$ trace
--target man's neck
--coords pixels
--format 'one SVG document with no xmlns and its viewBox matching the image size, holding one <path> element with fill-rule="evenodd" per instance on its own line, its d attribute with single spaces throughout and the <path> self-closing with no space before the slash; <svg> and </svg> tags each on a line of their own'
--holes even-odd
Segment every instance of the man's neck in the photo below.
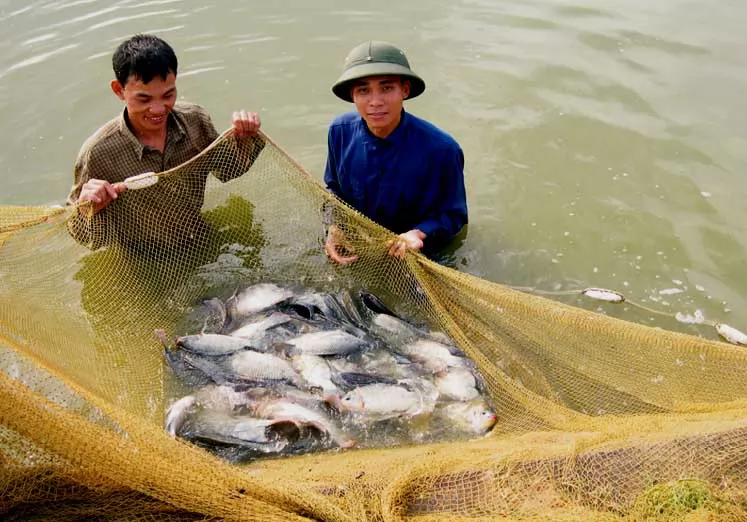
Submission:
<svg viewBox="0 0 747 522">
<path fill-rule="evenodd" d="M 142 145 L 155 149 L 163 153 L 165 149 L 168 131 L 168 117 L 163 127 L 153 131 L 146 131 L 136 128 L 127 117 L 127 121 L 128 127 Z"/>
</svg>

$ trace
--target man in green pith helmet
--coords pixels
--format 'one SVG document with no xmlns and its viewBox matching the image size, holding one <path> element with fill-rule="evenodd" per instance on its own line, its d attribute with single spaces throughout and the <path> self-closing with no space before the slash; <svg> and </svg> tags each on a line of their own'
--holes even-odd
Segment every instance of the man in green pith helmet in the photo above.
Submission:
<svg viewBox="0 0 747 522">
<path fill-rule="evenodd" d="M 404 53 L 392 44 L 379 41 L 369 41 L 356 46 L 347 56 L 342 74 L 332 88 L 334 94 L 345 101 L 354 103 L 356 111 L 343 114 L 334 119 L 328 130 L 328 154 L 325 172 L 325 182 L 328 190 L 366 216 L 400 236 L 390 247 L 390 255 L 401 257 L 409 250 L 432 254 L 445 245 L 461 230 L 468 220 L 463 170 L 464 160 L 462 149 L 452 137 L 432 124 L 405 111 L 403 101 L 417 97 L 425 91 L 425 82 L 412 70 Z M 329 229 L 325 249 L 329 258 L 339 264 L 353 263 L 357 258 L 356 253 L 342 250 L 344 232 L 333 224 Z"/>
</svg>

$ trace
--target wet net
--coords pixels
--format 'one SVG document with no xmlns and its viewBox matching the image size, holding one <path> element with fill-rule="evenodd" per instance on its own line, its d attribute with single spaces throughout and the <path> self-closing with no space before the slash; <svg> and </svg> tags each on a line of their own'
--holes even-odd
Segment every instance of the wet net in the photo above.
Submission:
<svg viewBox="0 0 747 522">
<path fill-rule="evenodd" d="M 0 514 L 3 520 L 382 520 L 747 520 L 747 353 L 742 347 L 623 321 L 472 277 L 411 253 L 401 260 L 386 255 L 393 235 L 339 202 L 266 136 L 248 172 L 222 184 L 214 175 L 236 168 L 237 139 L 228 132 L 200 156 L 125 193 L 101 215 L 91 216 L 89 208 L 1 207 L 0 212 Z M 163 349 L 153 330 L 176 334 L 179 321 L 205 297 L 226 297 L 237 289 L 257 282 L 296 283 L 325 292 L 365 286 L 393 309 L 448 334 L 478 364 L 499 420 L 489 435 L 468 440 L 372 449 L 344 449 L 233 465 L 163 430 L 169 390 Z M 359 260 L 346 268 L 332 265 L 324 254 L 325 229 L 332 218 L 345 232 L 346 246 L 358 254 Z M 186 213 L 178 194 L 205 188 L 201 215 Z M 131 240 L 134 231 L 146 231 L 158 247 Z"/>
</svg>

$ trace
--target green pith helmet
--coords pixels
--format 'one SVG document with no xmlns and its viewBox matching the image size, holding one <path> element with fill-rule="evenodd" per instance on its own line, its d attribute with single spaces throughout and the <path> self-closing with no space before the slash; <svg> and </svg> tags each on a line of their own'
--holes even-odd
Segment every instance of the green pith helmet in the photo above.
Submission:
<svg viewBox="0 0 747 522">
<path fill-rule="evenodd" d="M 344 65 L 344 71 L 332 88 L 334 94 L 345 101 L 352 102 L 350 89 L 352 81 L 371 76 L 397 75 L 409 80 L 411 84 L 408 99 L 415 98 L 425 90 L 425 81 L 411 70 L 409 63 L 403 51 L 389 43 L 381 41 L 369 41 L 356 46 L 346 57 Z"/>
</svg>

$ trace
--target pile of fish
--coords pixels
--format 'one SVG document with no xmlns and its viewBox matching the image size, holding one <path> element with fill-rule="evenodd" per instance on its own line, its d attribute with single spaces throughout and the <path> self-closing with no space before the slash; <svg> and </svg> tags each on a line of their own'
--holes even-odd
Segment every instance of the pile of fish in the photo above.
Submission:
<svg viewBox="0 0 747 522">
<path fill-rule="evenodd" d="M 379 298 L 365 290 L 324 293 L 260 282 L 236 293 L 225 302 L 215 298 L 205 301 L 199 318 L 203 325 L 198 333 L 177 337 L 172 345 L 162 331 L 157 331 L 164 345 L 164 356 L 176 379 L 192 392 L 172 402 L 166 413 L 165 428 L 170 434 L 188 440 L 231 462 L 242 462 L 262 456 L 304 453 L 332 448 L 377 447 L 484 435 L 496 424 L 496 416 L 487 400 L 482 379 L 474 365 L 444 334 L 415 326 L 388 309 Z"/>
</svg>

